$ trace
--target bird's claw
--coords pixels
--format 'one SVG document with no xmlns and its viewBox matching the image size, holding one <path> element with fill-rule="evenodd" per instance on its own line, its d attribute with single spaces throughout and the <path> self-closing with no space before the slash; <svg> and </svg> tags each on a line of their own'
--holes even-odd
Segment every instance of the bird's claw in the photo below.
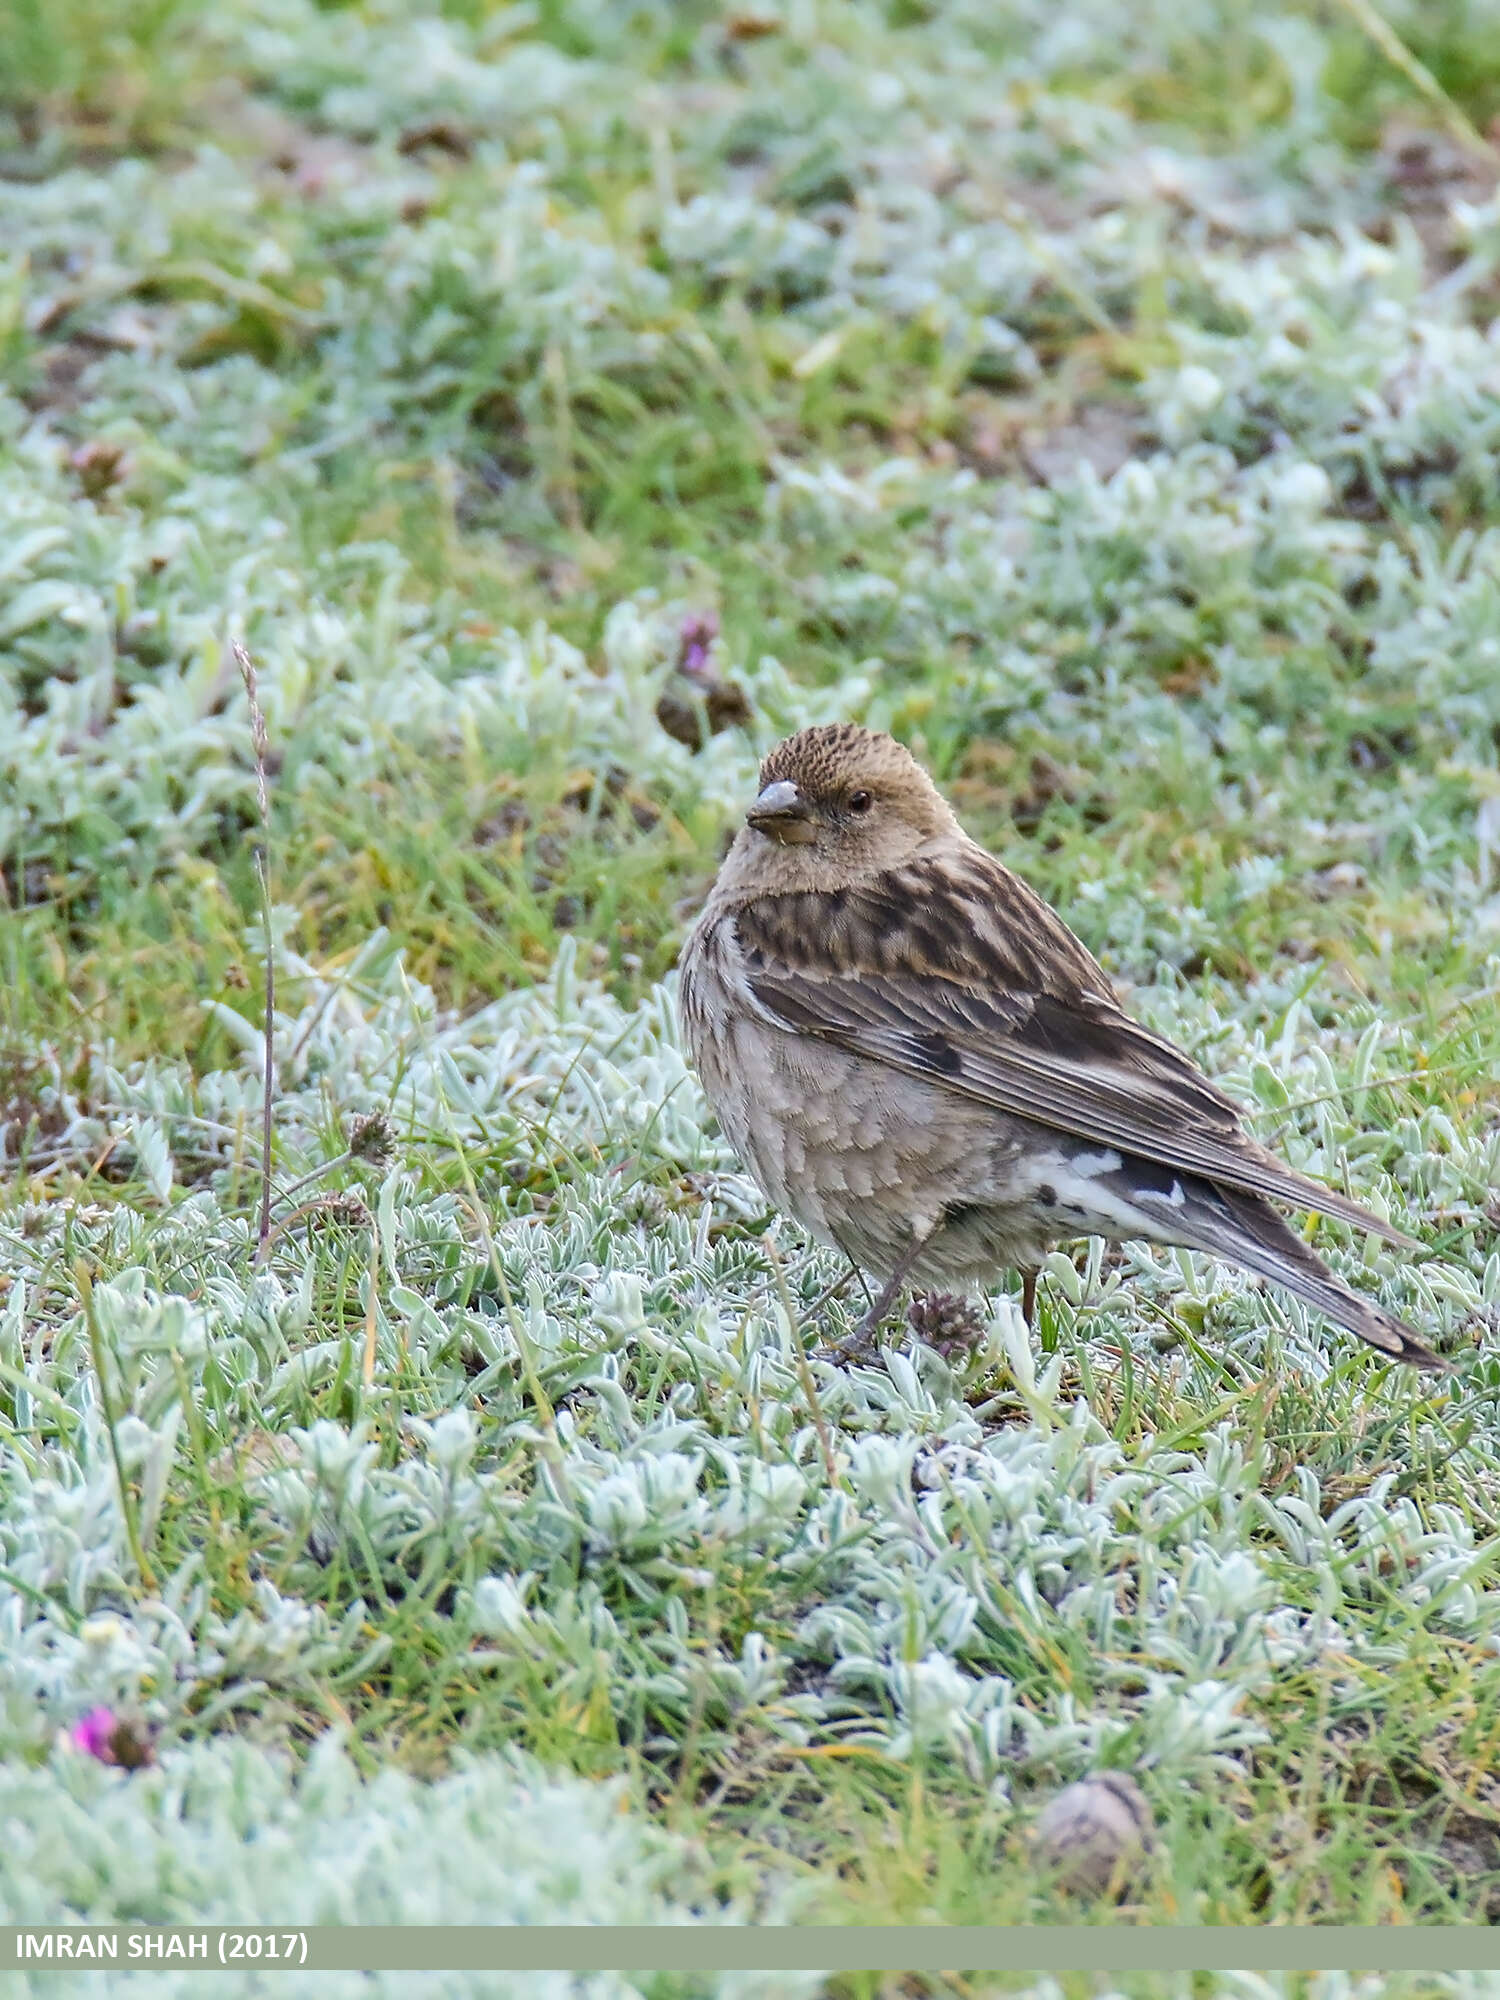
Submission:
<svg viewBox="0 0 1500 2000">
<path fill-rule="evenodd" d="M 816 1358 L 827 1360 L 838 1366 L 845 1366 L 873 1355 L 877 1344 L 876 1337 L 887 1314 L 867 1314 L 852 1331 L 841 1339 L 826 1342 L 816 1351 Z"/>
<path fill-rule="evenodd" d="M 874 1353 L 875 1343 L 873 1337 L 861 1327 L 843 1339 L 825 1342 L 813 1351 L 813 1358 L 842 1367 L 870 1357 Z"/>
</svg>

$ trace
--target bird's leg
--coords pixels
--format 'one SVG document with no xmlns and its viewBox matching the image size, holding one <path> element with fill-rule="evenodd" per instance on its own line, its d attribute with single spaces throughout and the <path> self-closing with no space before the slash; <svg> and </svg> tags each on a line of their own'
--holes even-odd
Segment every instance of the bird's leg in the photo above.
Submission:
<svg viewBox="0 0 1500 2000">
<path fill-rule="evenodd" d="M 844 1257 L 849 1266 L 849 1271 L 837 1285 L 824 1292 L 813 1309 L 814 1312 L 825 1303 L 852 1278 L 858 1283 L 868 1305 L 873 1296 L 863 1270 L 856 1259 L 840 1239 L 834 1234 L 833 1241 L 835 1246 Z"/>
<path fill-rule="evenodd" d="M 806 1314 L 807 1319 L 812 1320 L 823 1306 L 846 1288 L 851 1279 L 858 1283 L 868 1306 L 873 1303 L 873 1296 L 863 1270 L 841 1241 L 835 1237 L 835 1244 L 847 1261 L 849 1268 L 846 1274 L 823 1292 Z"/>
<path fill-rule="evenodd" d="M 859 1281 L 868 1299 L 870 1295 L 859 1268 L 850 1260 L 850 1269 L 827 1287 L 807 1310 L 805 1316 L 808 1321 L 813 1320 L 826 1304 L 846 1289 L 853 1278 Z"/>
<path fill-rule="evenodd" d="M 914 1265 L 929 1246 L 941 1225 L 941 1220 L 922 1235 L 915 1235 L 862 1320 L 847 1340 L 839 1344 L 839 1352 L 847 1354 L 857 1353 L 867 1348 Z"/>
<path fill-rule="evenodd" d="M 1034 1327 L 1035 1306 L 1039 1272 L 1035 1267 L 1022 1269 L 1022 1297 L 1021 1308 L 1026 1327 L 1030 1332 Z"/>
</svg>

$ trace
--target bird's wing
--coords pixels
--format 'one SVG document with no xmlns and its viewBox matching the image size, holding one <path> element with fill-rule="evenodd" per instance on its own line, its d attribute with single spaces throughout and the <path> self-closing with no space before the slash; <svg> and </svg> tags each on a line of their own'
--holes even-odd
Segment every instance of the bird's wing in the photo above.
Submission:
<svg viewBox="0 0 1500 2000">
<path fill-rule="evenodd" d="M 736 908 L 734 922 L 748 986 L 760 1008 L 788 1029 L 818 1037 L 1006 1113 L 1233 1188 L 1323 1213 L 1408 1247 L 1418 1246 L 1359 1204 L 1287 1168 L 1243 1131 L 1240 1109 L 1201 1074 L 1185 1054 L 1129 1019 L 1092 956 L 1035 893 L 981 849 L 969 844 L 920 857 L 874 880 L 842 891 L 763 896 Z"/>
</svg>

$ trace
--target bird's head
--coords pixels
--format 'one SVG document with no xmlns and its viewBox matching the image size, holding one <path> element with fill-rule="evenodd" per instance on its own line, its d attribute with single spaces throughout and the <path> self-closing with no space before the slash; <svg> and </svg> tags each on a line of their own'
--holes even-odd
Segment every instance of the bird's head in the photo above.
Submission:
<svg viewBox="0 0 1500 2000">
<path fill-rule="evenodd" d="M 778 744 L 761 764 L 758 795 L 749 806 L 726 868 L 740 885 L 754 890 L 836 888 L 900 864 L 931 840 L 958 832 L 956 819 L 930 778 L 907 750 L 888 735 L 843 723 L 808 727 Z"/>
</svg>

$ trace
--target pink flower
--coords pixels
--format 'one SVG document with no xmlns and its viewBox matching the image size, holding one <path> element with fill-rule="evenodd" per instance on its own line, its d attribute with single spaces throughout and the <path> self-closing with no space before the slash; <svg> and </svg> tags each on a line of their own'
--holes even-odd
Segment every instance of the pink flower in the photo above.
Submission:
<svg viewBox="0 0 1500 2000">
<path fill-rule="evenodd" d="M 142 1725 L 120 1716 L 106 1706 L 98 1706 L 90 1711 L 75 1724 L 69 1734 L 69 1741 L 76 1751 L 91 1756 L 101 1763 L 133 1770 L 152 1762 L 152 1747 L 149 1735 Z"/>
<path fill-rule="evenodd" d="M 95 1708 L 77 1722 L 70 1733 L 70 1741 L 75 1749 L 110 1765 L 116 1762 L 113 1746 L 113 1738 L 118 1725 L 116 1717 L 109 1708 L 101 1706 Z"/>
</svg>

